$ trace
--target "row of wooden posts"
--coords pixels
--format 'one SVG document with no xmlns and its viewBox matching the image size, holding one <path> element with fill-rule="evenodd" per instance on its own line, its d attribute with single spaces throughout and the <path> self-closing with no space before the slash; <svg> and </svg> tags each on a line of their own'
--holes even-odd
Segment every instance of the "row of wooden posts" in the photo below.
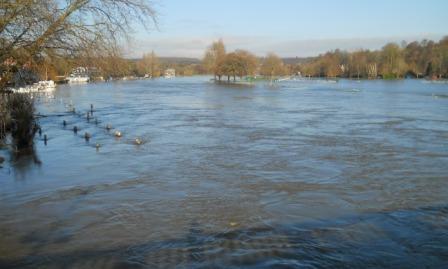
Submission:
<svg viewBox="0 0 448 269">
<path fill-rule="evenodd" d="M 90 122 L 90 121 L 93 117 L 94 107 L 92 103 L 90 106 L 90 110 L 86 112 L 86 116 L 87 122 L 91 123 Z M 90 139 L 92 137 L 90 133 L 86 132 L 85 132 L 83 137 L 88 143 Z M 143 143 L 142 139 L 138 138 L 138 137 L 133 140 L 134 144 L 139 145 L 143 144 Z M 118 130 L 114 132 L 114 136 L 118 138 L 122 138 L 122 133 Z M 106 131 L 110 131 L 114 128 L 109 124 L 108 123 L 105 127 Z M 73 131 L 76 135 L 77 134 L 79 130 L 77 126 L 75 124 L 73 127 Z M 47 145 L 48 139 L 47 135 L 45 133 L 43 138 L 45 145 Z M 76 112 L 75 108 L 71 105 L 70 104 L 71 107 L 70 112 L 74 114 L 76 113 Z M 63 123 L 64 128 L 68 125 L 67 121 L 63 119 L 62 125 Z M 94 122 L 96 126 L 99 124 L 99 121 L 96 117 Z M 102 146 L 98 143 L 96 143 L 95 146 L 98 149 Z M 42 136 L 42 131 L 40 127 L 38 130 L 40 136 Z"/>
</svg>

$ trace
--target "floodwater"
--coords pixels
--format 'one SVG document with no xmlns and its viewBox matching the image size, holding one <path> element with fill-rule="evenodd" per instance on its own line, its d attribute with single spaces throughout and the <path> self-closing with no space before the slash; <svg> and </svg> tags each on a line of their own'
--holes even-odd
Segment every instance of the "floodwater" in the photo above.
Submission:
<svg viewBox="0 0 448 269">
<path fill-rule="evenodd" d="M 448 85 L 414 80 L 394 81 L 289 81 L 271 85 L 260 84 L 253 87 L 233 87 L 211 84 L 208 77 L 195 77 L 59 86 L 52 97 L 43 97 L 36 99 L 43 134 L 36 137 L 34 154 L 17 157 L 4 148 L 0 152 L 7 160 L 0 169 L 0 268 L 345 268 L 385 267 L 390 268 L 448 268 Z M 86 112 L 90 110 L 90 103 L 94 106 L 93 117 L 87 122 Z M 83 138 L 86 131 L 92 136 L 88 142 Z M 113 135 L 116 131 L 123 133 L 119 139 Z M 48 137 L 47 145 L 42 139 L 45 133 Z M 142 141 L 141 146 L 135 143 L 136 137 Z M 72 130 L 75 125 L 79 130 L 76 135 Z M 77 113 L 69 112 L 72 104 Z"/>
</svg>

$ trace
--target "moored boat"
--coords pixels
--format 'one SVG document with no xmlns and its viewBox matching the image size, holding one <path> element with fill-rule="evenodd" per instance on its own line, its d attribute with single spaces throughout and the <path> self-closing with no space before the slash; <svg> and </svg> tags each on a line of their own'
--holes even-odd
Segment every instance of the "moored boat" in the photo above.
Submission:
<svg viewBox="0 0 448 269">
<path fill-rule="evenodd" d="M 73 69 L 72 73 L 66 78 L 67 82 L 70 83 L 86 83 L 90 81 L 90 77 L 88 71 L 88 69 L 83 67 L 78 67 L 74 69 Z"/>
</svg>

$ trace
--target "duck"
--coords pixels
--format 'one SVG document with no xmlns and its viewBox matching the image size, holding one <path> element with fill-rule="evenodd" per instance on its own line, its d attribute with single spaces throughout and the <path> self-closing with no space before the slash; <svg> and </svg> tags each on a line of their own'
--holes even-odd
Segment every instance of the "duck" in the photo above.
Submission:
<svg viewBox="0 0 448 269">
<path fill-rule="evenodd" d="M 106 127 L 107 130 L 111 130 L 112 128 L 113 127 L 109 124 L 107 124 Z"/>
<path fill-rule="evenodd" d="M 140 145 L 144 142 L 139 138 L 136 138 L 134 142 L 135 142 L 136 145 Z"/>
<path fill-rule="evenodd" d="M 117 131 L 114 133 L 115 137 L 122 137 L 122 133 L 119 131 Z"/>
<path fill-rule="evenodd" d="M 84 137 L 87 141 L 88 140 L 92 137 L 91 136 L 87 131 L 84 135 Z"/>
</svg>

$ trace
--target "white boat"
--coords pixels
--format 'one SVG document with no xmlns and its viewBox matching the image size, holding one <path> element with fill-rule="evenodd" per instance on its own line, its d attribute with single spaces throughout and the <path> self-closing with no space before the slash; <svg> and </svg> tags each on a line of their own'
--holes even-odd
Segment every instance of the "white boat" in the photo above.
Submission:
<svg viewBox="0 0 448 269">
<path fill-rule="evenodd" d="M 44 81 L 40 81 L 31 85 L 27 85 L 23 87 L 15 88 L 10 88 L 13 92 L 20 93 L 31 93 L 48 92 L 52 91 L 55 89 L 56 85 L 53 80 L 46 80 Z"/>
<path fill-rule="evenodd" d="M 78 67 L 74 69 L 73 69 L 72 73 L 66 78 L 67 82 L 70 83 L 86 83 L 90 81 L 90 78 L 89 73 L 87 68 L 83 67 Z"/>
<path fill-rule="evenodd" d="M 90 78 L 87 76 L 83 76 L 73 75 L 73 74 L 68 77 L 67 78 L 68 83 L 86 83 L 90 81 Z"/>
<path fill-rule="evenodd" d="M 43 81 L 39 81 L 37 84 L 37 88 L 38 87 L 40 91 L 51 91 L 55 89 L 56 87 L 56 85 L 54 81 L 52 80 L 47 80 Z"/>
</svg>

